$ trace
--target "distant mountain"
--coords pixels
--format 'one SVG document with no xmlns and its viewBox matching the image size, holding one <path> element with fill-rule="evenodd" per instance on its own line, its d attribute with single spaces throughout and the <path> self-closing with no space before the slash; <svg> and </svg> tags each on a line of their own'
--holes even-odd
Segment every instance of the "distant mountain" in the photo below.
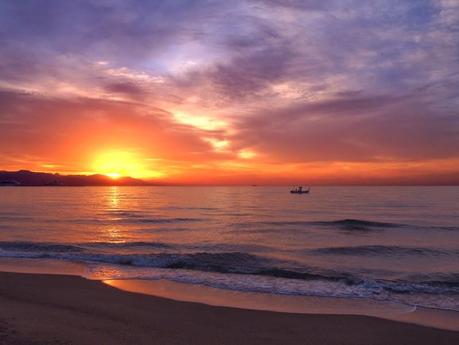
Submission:
<svg viewBox="0 0 459 345">
<path fill-rule="evenodd" d="M 121 177 L 117 179 L 113 179 L 107 176 L 99 174 L 91 175 L 66 175 L 36 172 L 25 170 L 11 172 L 9 171 L 0 171 L 0 186 L 13 186 L 17 185 L 26 186 L 140 186 L 151 185 L 148 182 L 130 177 Z"/>
</svg>

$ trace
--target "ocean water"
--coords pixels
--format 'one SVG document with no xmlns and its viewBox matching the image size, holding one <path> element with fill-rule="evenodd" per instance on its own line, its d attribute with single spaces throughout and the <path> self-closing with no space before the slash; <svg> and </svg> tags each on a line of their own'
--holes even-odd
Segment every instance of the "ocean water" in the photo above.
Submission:
<svg viewBox="0 0 459 345">
<path fill-rule="evenodd" d="M 78 263 L 86 267 L 86 277 L 94 279 L 165 279 L 182 283 L 204 285 L 221 289 L 293 295 L 359 298 L 392 302 L 408 305 L 459 311 L 459 187 L 316 187 L 307 195 L 292 195 L 286 187 L 91 187 L 84 188 L 60 187 L 1 187 L 0 192 L 0 258 L 32 259 L 37 262 L 53 260 Z"/>
</svg>

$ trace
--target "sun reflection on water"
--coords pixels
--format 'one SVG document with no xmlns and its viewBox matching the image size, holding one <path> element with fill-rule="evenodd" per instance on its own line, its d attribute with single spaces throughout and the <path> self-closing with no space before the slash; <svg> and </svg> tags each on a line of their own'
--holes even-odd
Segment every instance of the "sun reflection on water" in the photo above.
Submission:
<svg viewBox="0 0 459 345">
<path fill-rule="evenodd" d="M 122 220 L 117 213 L 120 209 L 121 198 L 120 193 L 119 187 L 113 185 L 110 189 L 108 196 L 108 209 L 111 213 L 115 213 L 115 216 L 109 217 L 109 223 L 105 230 L 109 242 L 116 243 L 122 243 L 126 242 L 125 237 L 122 230 L 121 230 L 119 225 L 115 224 L 109 224 L 117 221 Z"/>
<path fill-rule="evenodd" d="M 109 197 L 110 203 L 110 209 L 113 210 L 117 210 L 119 207 L 120 202 L 119 187 L 115 186 L 114 185 L 111 189 Z"/>
</svg>

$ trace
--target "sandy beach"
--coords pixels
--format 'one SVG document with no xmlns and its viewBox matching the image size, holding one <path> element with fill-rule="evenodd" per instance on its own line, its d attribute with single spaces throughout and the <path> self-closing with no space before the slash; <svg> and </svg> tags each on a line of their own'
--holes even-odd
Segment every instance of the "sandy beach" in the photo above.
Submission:
<svg viewBox="0 0 459 345">
<path fill-rule="evenodd" d="M 459 332 L 448 331 L 363 316 L 291 314 L 210 306 L 196 303 L 182 302 L 122 291 L 99 282 L 71 276 L 12 273 L 0 273 L 0 344 L 330 344 L 360 344 L 364 345 L 375 344 L 450 344 L 459 343 Z"/>
</svg>

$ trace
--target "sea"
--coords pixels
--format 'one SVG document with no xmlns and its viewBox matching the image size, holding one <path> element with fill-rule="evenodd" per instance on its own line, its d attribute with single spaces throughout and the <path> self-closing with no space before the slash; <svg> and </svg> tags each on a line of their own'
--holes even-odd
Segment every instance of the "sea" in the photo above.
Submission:
<svg viewBox="0 0 459 345">
<path fill-rule="evenodd" d="M 0 260 L 26 260 L 37 264 L 44 262 L 75 263 L 84 267 L 84 277 L 102 280 L 162 280 L 226 290 L 277 295 L 308 296 L 381 301 L 410 306 L 459 311 L 459 187 L 312 187 L 309 194 L 291 194 L 288 187 L 253 186 L 249 187 L 0 187 Z"/>
</svg>

